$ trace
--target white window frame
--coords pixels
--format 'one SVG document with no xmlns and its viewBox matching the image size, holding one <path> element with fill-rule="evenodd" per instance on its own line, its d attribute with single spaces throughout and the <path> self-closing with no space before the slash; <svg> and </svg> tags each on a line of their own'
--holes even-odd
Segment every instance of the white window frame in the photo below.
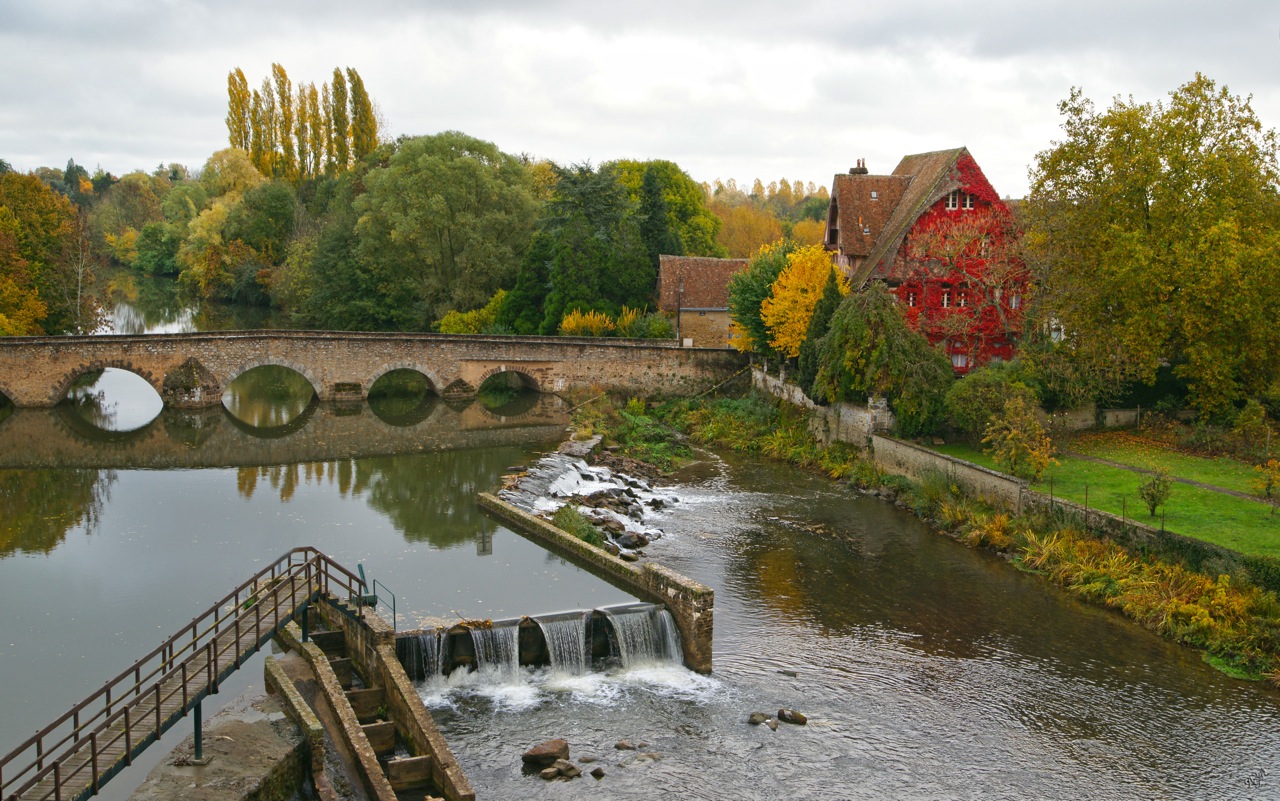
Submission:
<svg viewBox="0 0 1280 801">
<path fill-rule="evenodd" d="M 959 199 L 960 190 L 954 190 L 947 195 L 945 208 L 948 210 L 957 210 L 959 207 L 960 197 Z"/>
<path fill-rule="evenodd" d="M 961 201 L 961 208 L 966 211 L 973 210 L 974 206 L 974 195 L 970 193 L 964 192 Z"/>
<path fill-rule="evenodd" d="M 951 304 L 951 294 L 950 290 L 943 290 L 941 300 L 941 308 L 950 308 Z"/>
</svg>

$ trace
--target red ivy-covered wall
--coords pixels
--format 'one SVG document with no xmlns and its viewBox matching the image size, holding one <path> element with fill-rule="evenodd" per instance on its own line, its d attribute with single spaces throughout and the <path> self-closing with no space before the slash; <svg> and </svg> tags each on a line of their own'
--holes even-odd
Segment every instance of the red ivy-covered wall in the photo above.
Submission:
<svg viewBox="0 0 1280 801">
<path fill-rule="evenodd" d="M 918 218 L 907 235 L 895 272 L 898 279 L 894 290 L 909 325 L 926 335 L 932 344 L 944 342 L 958 375 L 996 359 L 1009 360 L 1015 355 L 1014 341 L 1021 332 L 1027 287 L 1027 272 L 1015 250 L 1018 233 L 1010 212 L 971 157 L 967 153 L 958 160 L 953 175 L 959 184 L 959 192 L 973 195 L 972 209 L 964 209 L 962 193 L 958 209 L 947 209 L 947 197 L 938 200 Z"/>
</svg>

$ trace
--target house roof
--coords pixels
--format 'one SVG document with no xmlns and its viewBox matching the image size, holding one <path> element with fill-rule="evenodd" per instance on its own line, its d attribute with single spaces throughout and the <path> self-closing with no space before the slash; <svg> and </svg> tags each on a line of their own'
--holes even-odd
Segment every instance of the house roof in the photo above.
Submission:
<svg viewBox="0 0 1280 801">
<path fill-rule="evenodd" d="M 661 255 L 659 269 L 659 309 L 673 313 L 677 308 L 728 309 L 728 283 L 731 276 L 747 267 L 748 259 L 728 259 Z"/>
<path fill-rule="evenodd" d="M 904 156 L 890 176 L 863 174 L 835 175 L 833 201 L 837 204 L 839 244 L 842 253 L 864 259 L 850 281 L 855 288 L 863 286 L 872 273 L 885 262 L 892 261 L 914 221 L 933 204 L 962 185 L 955 163 L 969 151 L 962 147 L 953 149 Z M 870 200 L 871 190 L 881 193 L 876 200 Z"/>
</svg>

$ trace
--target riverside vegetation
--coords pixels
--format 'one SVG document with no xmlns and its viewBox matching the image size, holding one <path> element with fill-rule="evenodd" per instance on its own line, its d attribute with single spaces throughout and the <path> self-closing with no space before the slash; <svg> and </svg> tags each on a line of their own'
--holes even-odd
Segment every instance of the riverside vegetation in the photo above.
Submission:
<svg viewBox="0 0 1280 801">
<path fill-rule="evenodd" d="M 1267 680 L 1280 688 L 1280 602 L 1274 593 L 1252 585 L 1245 576 L 1223 573 L 1214 577 L 1179 564 L 1131 552 L 1085 526 L 1082 521 L 1061 510 L 1029 511 L 1017 516 L 970 498 L 941 472 L 918 482 L 882 472 L 858 450 L 841 442 L 824 447 L 808 432 L 806 411 L 753 393 L 740 398 L 680 399 L 649 403 L 602 396 L 575 410 L 576 437 L 602 433 L 622 454 L 669 470 L 694 456 L 690 444 L 723 447 L 759 455 L 818 472 L 899 504 L 965 545 L 997 552 L 1019 569 L 1043 576 L 1084 600 L 1118 610 L 1141 625 L 1168 638 L 1201 649 L 1207 662 L 1230 676 L 1251 680 Z"/>
</svg>

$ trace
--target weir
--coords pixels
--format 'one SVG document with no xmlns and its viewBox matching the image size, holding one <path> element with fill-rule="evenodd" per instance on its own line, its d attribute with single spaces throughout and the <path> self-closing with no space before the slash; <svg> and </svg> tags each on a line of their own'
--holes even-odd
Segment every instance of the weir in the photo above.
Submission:
<svg viewBox="0 0 1280 801">
<path fill-rule="evenodd" d="M 546 668 L 571 675 L 583 675 L 594 669 L 631 668 L 647 664 L 682 663 L 683 657 L 679 636 L 670 612 L 661 605 L 641 602 L 500 621 L 468 621 L 447 627 L 398 633 L 395 651 L 408 676 L 418 682 L 444 677 L 456 670 L 491 670 L 506 678 L 514 678 L 521 668 Z"/>
</svg>

